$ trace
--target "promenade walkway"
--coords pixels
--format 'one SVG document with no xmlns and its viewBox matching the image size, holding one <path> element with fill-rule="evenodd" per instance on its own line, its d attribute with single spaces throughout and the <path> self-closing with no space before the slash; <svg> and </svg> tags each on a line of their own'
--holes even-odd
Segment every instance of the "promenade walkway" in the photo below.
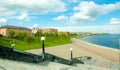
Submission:
<svg viewBox="0 0 120 70">
<path fill-rule="evenodd" d="M 73 48 L 73 56 L 74 58 L 88 56 L 92 57 L 92 60 L 82 60 L 86 63 L 83 65 L 92 65 L 92 66 L 104 68 L 112 70 L 119 70 L 119 63 L 118 65 L 119 61 L 118 63 L 119 59 L 119 52 L 114 51 L 110 49 L 102 48 L 101 49 L 99 45 L 99 47 L 95 45 L 88 44 L 80 41 L 76 39 L 71 39 L 71 41 L 72 43 L 64 45 L 49 47 L 45 49 L 47 53 L 49 53 L 63 58 L 68 59 L 70 58 L 70 50 L 68 49 Z M 35 49 L 33 50 L 27 50 L 27 52 L 31 52 L 32 53 L 40 55 L 39 54 L 43 51 L 40 49 Z M 79 63 L 78 66 L 80 65 L 81 66 Z"/>
<path fill-rule="evenodd" d="M 72 42 L 76 46 L 80 47 L 82 49 L 86 50 L 95 54 L 99 55 L 100 56 L 104 57 L 105 58 L 116 62 L 119 62 L 120 61 L 119 56 L 120 56 L 119 52 L 116 52 L 116 54 L 115 55 L 112 55 L 113 53 L 112 54 L 107 54 L 113 52 L 113 51 L 111 51 L 104 48 L 104 50 L 102 48 L 99 47 L 99 48 L 98 47 L 94 47 L 94 46 L 89 44 L 89 45 L 88 44 L 85 44 L 86 45 L 78 43 L 76 39 L 72 39 Z M 105 53 L 101 51 L 108 51 L 107 53 Z M 115 56 L 115 55 L 118 55 L 118 56 Z M 93 46 L 94 48 L 92 48 Z M 97 48 L 95 49 L 95 48 Z M 96 49 L 98 49 L 96 50 Z M 91 47 L 92 46 L 92 47 Z"/>
<path fill-rule="evenodd" d="M 11 60 L 3 59 L 0 58 L 0 70 L 120 70 L 119 64 L 120 65 L 118 62 L 119 61 L 118 58 L 119 53 L 115 51 L 103 48 L 100 48 L 100 47 L 88 44 L 87 44 L 76 39 L 71 39 L 72 43 L 64 45 L 57 46 L 51 47 L 46 48 L 46 52 L 62 58 L 64 58 L 68 60 L 70 57 L 70 50 L 68 49 L 73 48 L 73 58 L 80 60 L 84 62 L 84 64 L 80 64 L 78 63 L 71 65 L 67 65 L 59 63 L 47 61 L 41 62 L 36 64 L 30 63 L 19 61 L 15 61 Z M 36 49 L 32 50 L 27 50 L 26 52 L 34 53 L 35 54 L 40 55 L 41 51 L 41 49 Z M 87 57 L 92 57 L 89 59 L 87 59 Z"/>
</svg>

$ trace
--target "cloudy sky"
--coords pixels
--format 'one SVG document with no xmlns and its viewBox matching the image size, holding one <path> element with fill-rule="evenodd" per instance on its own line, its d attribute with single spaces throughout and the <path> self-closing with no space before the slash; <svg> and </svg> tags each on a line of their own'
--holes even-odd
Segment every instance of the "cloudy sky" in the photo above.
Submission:
<svg viewBox="0 0 120 70">
<path fill-rule="evenodd" d="M 103 32 L 116 33 L 120 33 L 120 0 L 0 0 L 0 26 L 7 25 L 23 26 L 25 27 L 32 28 L 35 26 L 39 26 L 40 28 L 45 27 L 53 27 L 59 29 L 59 31 L 63 31 L 78 32 Z"/>
</svg>

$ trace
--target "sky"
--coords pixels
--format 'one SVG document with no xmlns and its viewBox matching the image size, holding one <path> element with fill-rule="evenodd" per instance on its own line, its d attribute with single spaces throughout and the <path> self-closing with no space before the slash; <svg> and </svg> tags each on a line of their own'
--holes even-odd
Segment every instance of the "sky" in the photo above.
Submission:
<svg viewBox="0 0 120 70">
<path fill-rule="evenodd" d="M 120 0 L 0 0 L 0 26 L 9 25 L 20 26 L 24 27 L 31 28 L 38 26 L 40 28 L 56 28 L 60 31 L 79 32 L 100 32 L 115 33 L 120 34 Z"/>
</svg>

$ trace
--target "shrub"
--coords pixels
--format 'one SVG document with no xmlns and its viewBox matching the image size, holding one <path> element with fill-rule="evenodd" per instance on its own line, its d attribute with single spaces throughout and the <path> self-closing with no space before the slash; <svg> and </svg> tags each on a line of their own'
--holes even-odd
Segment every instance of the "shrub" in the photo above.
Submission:
<svg viewBox="0 0 120 70">
<path fill-rule="evenodd" d="M 9 34 L 8 32 L 9 37 L 14 37 L 15 33 L 15 31 L 13 30 L 9 30 Z"/>
<path fill-rule="evenodd" d="M 25 41 L 28 43 L 30 43 L 34 41 L 34 38 L 30 36 L 28 36 L 24 38 L 24 42 Z"/>
<path fill-rule="evenodd" d="M 0 34 L 0 37 L 2 37 L 4 36 Z"/>
</svg>

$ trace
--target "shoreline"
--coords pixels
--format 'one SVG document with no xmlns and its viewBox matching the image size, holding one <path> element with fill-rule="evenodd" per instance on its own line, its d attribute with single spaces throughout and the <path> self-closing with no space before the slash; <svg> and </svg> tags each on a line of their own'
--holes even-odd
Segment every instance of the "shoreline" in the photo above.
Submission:
<svg viewBox="0 0 120 70">
<path fill-rule="evenodd" d="M 93 53 L 94 54 L 96 54 L 104 58 L 111 60 L 115 62 L 118 62 L 119 64 L 120 60 L 120 53 L 119 55 L 120 52 L 117 50 L 109 48 L 107 48 L 103 46 L 93 44 L 83 41 L 82 41 L 78 39 L 72 39 L 80 42 L 78 43 L 80 44 L 75 43 L 74 45 L 76 45 L 76 44 L 81 48 L 85 50 Z"/>
<path fill-rule="evenodd" d="M 80 38 L 74 38 L 80 40 L 82 42 L 83 42 L 93 45 L 98 46 L 103 48 L 115 50 L 115 51 L 119 52 L 120 48 L 120 44 L 119 42 L 118 48 L 112 48 L 108 46 L 105 46 L 97 44 L 91 43 L 80 39 L 82 38 L 84 37 L 82 37 Z M 117 35 L 115 34 L 101 34 L 104 35 Z M 120 39 L 118 39 L 119 41 L 120 43 Z M 97 35 L 95 35 L 95 36 L 99 36 Z M 119 35 L 120 35 L 120 34 L 119 33 Z M 91 38 L 91 35 L 90 36 Z M 94 35 L 93 35 L 93 36 L 94 36 Z"/>
<path fill-rule="evenodd" d="M 45 52 L 48 53 L 55 55 L 59 57 L 64 58 L 68 60 L 70 57 L 70 48 L 73 48 L 73 58 L 79 58 L 83 57 L 83 58 L 87 56 L 92 57 L 92 59 L 90 60 L 83 59 L 83 62 L 84 60 L 85 64 L 77 64 L 77 66 L 73 68 L 72 67 L 67 65 L 54 62 L 51 62 L 47 61 L 46 63 L 46 61 L 37 65 L 37 64 L 28 63 L 15 61 L 9 60 L 5 60 L 7 59 L 1 60 L 0 58 L 1 66 L 1 67 L 9 70 L 9 69 L 13 70 L 14 69 L 26 70 L 27 68 L 27 70 L 31 69 L 36 70 L 51 70 L 55 69 L 54 70 L 58 69 L 62 70 L 66 70 L 67 68 L 73 70 L 81 70 L 79 69 L 86 70 L 90 69 L 95 70 L 118 70 L 119 68 L 119 63 L 115 61 L 114 60 L 113 62 L 111 57 L 114 56 L 112 52 L 117 52 L 110 49 L 107 49 L 107 52 L 105 53 L 98 53 L 96 52 L 103 51 L 106 49 L 104 48 L 101 49 L 101 47 L 95 45 L 91 45 L 86 43 L 82 41 L 80 41 L 77 39 L 71 39 L 71 42 L 73 43 L 56 46 L 50 47 L 45 48 Z M 42 53 L 42 47 L 41 49 L 37 49 L 27 50 L 25 51 L 27 52 L 39 55 L 40 54 Z M 102 54 L 106 54 L 106 53 L 110 53 L 110 54 L 110 58 L 102 56 L 100 55 Z M 118 58 L 114 58 L 115 60 Z M 16 65 L 15 67 L 13 66 Z M 99 50 L 96 50 L 97 49 Z"/>
<path fill-rule="evenodd" d="M 98 59 L 102 60 L 100 59 L 105 60 L 110 60 L 118 63 L 119 61 L 120 63 L 119 56 L 120 56 L 119 52 L 112 49 L 104 48 L 98 45 L 89 44 L 85 42 L 81 41 L 78 39 L 72 38 L 71 41 L 73 43 L 62 45 L 50 47 L 45 48 L 45 52 L 55 55 L 59 57 L 66 58 L 64 59 L 69 59 L 70 57 L 70 50 L 68 49 L 73 48 L 73 56 L 75 57 L 79 57 L 90 56 L 94 58 Z M 26 50 L 26 52 L 28 52 L 39 55 L 41 52 L 42 54 L 42 49 L 34 49 L 30 50 Z"/>
<path fill-rule="evenodd" d="M 88 41 L 85 41 L 78 39 L 80 42 L 86 43 L 86 44 L 95 46 L 101 48 L 109 49 L 114 51 L 119 52 L 119 49 L 112 48 L 105 46 L 95 44 L 87 42 Z"/>
</svg>

